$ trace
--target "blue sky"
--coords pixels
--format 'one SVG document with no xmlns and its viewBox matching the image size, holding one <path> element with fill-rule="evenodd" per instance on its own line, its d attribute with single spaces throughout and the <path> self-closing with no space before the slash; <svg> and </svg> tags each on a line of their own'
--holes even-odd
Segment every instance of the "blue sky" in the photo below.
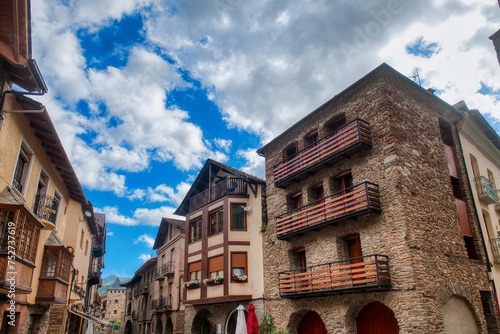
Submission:
<svg viewBox="0 0 500 334">
<path fill-rule="evenodd" d="M 87 196 L 97 210 L 107 214 L 108 232 L 105 275 L 132 276 L 136 269 L 155 252 L 151 248 L 162 216 L 170 218 L 208 157 L 264 178 L 264 161 L 254 151 L 301 118 L 383 62 L 409 77 L 418 68 L 422 86 L 435 89 L 438 96 L 452 105 L 463 99 L 469 107 L 480 110 L 496 129 L 500 131 L 500 70 L 490 36 L 500 28 L 500 9 L 497 1 L 421 0 L 326 1 L 160 0 L 38 0 L 32 2 L 32 24 L 33 54 L 49 87 L 49 92 L 39 100 L 46 105 Z"/>
</svg>

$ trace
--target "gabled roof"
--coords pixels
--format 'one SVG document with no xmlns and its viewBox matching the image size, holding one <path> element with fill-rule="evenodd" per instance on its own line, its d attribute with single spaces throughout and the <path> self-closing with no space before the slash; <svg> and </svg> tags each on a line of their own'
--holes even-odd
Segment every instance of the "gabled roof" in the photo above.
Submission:
<svg viewBox="0 0 500 334">
<path fill-rule="evenodd" d="M 163 245 L 168 230 L 168 226 L 171 225 L 181 229 L 181 231 L 185 231 L 185 220 L 181 220 L 170 218 L 163 217 L 160 224 L 156 237 L 155 242 L 153 247 L 153 251 L 159 248 Z"/>
<path fill-rule="evenodd" d="M 117 277 L 113 284 L 108 288 L 108 292 L 110 290 L 117 289 L 121 290 L 126 289 L 120 284 L 122 284 L 121 280 Z"/>
<path fill-rule="evenodd" d="M 61 246 L 66 247 L 66 244 L 59 238 L 54 230 L 53 230 L 50 235 L 45 244 L 45 246 Z"/>
<path fill-rule="evenodd" d="M 157 259 L 158 258 L 154 257 L 145 262 L 136 272 L 136 274 L 140 274 L 141 275 L 147 271 L 152 267 L 156 265 Z"/>
<path fill-rule="evenodd" d="M 183 216 L 188 213 L 189 201 L 190 198 L 208 189 L 209 185 L 210 185 L 212 180 L 209 180 L 211 170 L 212 176 L 217 174 L 219 170 L 223 170 L 229 174 L 245 179 L 249 182 L 254 183 L 265 184 L 265 181 L 259 178 L 241 171 L 232 167 L 226 165 L 208 158 L 206 162 L 200 171 L 196 179 L 189 190 L 181 203 L 177 209 L 174 214 Z"/>
<path fill-rule="evenodd" d="M 257 150 L 258 154 L 263 156 L 267 148 L 288 134 L 293 130 L 301 126 L 306 121 L 312 118 L 323 111 L 327 107 L 333 103 L 339 101 L 348 94 L 353 91 L 372 78 L 379 77 L 384 80 L 403 82 L 411 86 L 413 90 L 418 91 L 442 107 L 448 110 L 452 113 L 457 114 L 456 110 L 453 107 L 413 81 L 400 73 L 385 63 L 383 63 L 357 81 L 335 96 L 298 121 L 273 139 Z"/>
</svg>

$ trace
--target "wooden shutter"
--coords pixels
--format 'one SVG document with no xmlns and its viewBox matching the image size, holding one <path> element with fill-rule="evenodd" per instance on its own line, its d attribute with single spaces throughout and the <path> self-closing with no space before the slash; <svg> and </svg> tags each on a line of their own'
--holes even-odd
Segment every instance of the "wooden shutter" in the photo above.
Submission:
<svg viewBox="0 0 500 334">
<path fill-rule="evenodd" d="M 465 201 L 456 198 L 455 200 L 461 226 L 462 232 L 464 236 L 473 237 L 473 236 L 468 215 L 467 209 Z"/>
<path fill-rule="evenodd" d="M 199 270 L 201 270 L 201 261 L 196 261 L 198 262 L 190 263 L 189 266 L 189 272 L 201 271 Z"/>
<path fill-rule="evenodd" d="M 208 271 L 209 273 L 219 271 L 223 271 L 224 265 L 223 257 L 221 254 L 220 256 L 216 256 L 208 259 Z"/>
<path fill-rule="evenodd" d="M 231 264 L 232 268 L 245 268 L 245 273 L 247 273 L 247 253 L 245 252 L 234 252 L 232 253 L 231 254 Z"/>
</svg>

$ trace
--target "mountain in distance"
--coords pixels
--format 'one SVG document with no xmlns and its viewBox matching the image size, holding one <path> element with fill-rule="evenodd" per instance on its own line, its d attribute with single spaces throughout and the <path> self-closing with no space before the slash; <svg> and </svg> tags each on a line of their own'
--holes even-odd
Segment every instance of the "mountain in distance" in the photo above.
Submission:
<svg viewBox="0 0 500 334">
<path fill-rule="evenodd" d="M 105 278 L 103 278 L 103 283 L 101 287 L 99 289 L 98 287 L 98 292 L 101 297 L 105 296 L 110 286 L 112 286 L 116 279 L 117 278 L 119 278 L 122 284 L 127 282 L 132 278 L 126 277 L 119 277 L 116 275 L 113 274 Z"/>
</svg>

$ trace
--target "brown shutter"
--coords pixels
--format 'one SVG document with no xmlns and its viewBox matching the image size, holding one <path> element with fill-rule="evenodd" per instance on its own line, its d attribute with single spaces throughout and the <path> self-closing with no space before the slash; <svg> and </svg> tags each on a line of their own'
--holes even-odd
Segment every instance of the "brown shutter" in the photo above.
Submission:
<svg viewBox="0 0 500 334">
<path fill-rule="evenodd" d="M 231 264 L 232 268 L 246 268 L 247 266 L 247 254 L 246 252 L 244 253 L 231 253 Z"/>
<path fill-rule="evenodd" d="M 201 261 L 196 261 L 198 262 L 190 263 L 189 266 L 189 272 L 201 271 L 199 270 L 201 270 Z"/>
<path fill-rule="evenodd" d="M 462 232 L 464 236 L 473 237 L 473 236 L 468 215 L 467 209 L 465 201 L 456 198 L 455 200 L 461 226 Z"/>
<path fill-rule="evenodd" d="M 222 271 L 224 268 L 223 256 L 221 255 L 219 256 L 213 257 L 208 259 L 208 271 L 209 273 L 217 271 Z"/>
<path fill-rule="evenodd" d="M 456 165 L 456 163 L 454 155 L 453 148 L 447 145 L 444 145 L 444 149 L 448 167 L 450 175 L 456 178 L 458 178 L 458 173 Z"/>
</svg>

